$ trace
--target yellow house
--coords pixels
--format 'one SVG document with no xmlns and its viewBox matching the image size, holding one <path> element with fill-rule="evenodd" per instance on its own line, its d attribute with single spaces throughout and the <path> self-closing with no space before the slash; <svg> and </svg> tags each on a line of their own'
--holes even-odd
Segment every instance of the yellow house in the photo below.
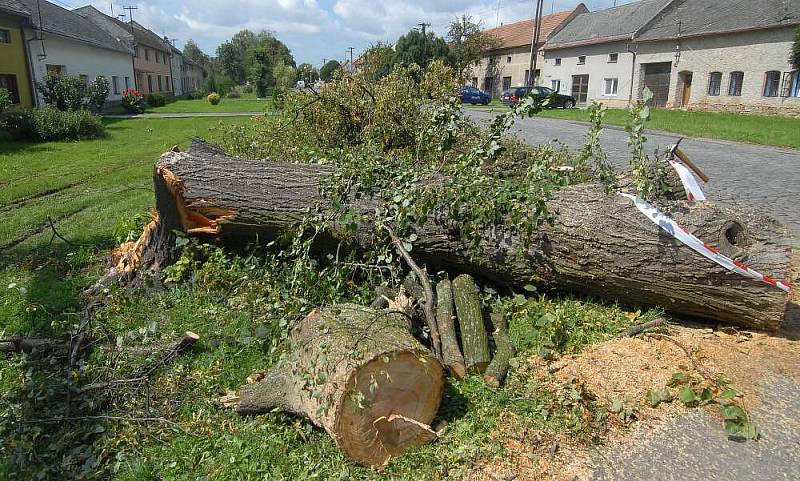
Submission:
<svg viewBox="0 0 800 481">
<path fill-rule="evenodd" d="M 0 0 L 0 88 L 4 88 L 10 92 L 14 103 L 26 107 L 33 107 L 32 90 L 24 39 L 21 26 L 28 19 L 30 14 L 24 7 L 14 0 Z"/>
</svg>

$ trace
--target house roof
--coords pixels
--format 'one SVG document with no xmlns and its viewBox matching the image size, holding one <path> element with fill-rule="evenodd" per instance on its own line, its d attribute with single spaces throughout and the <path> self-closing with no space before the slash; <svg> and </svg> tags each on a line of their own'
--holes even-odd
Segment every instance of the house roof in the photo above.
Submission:
<svg viewBox="0 0 800 481">
<path fill-rule="evenodd" d="M 576 17 L 550 38 L 544 46 L 545 50 L 572 46 L 623 40 L 632 38 L 636 32 L 644 26 L 674 0 L 641 0 L 636 2 L 598 11 L 584 13 Z"/>
<path fill-rule="evenodd" d="M 14 15 L 26 17 L 29 17 L 31 14 L 30 10 L 22 4 L 16 0 L 0 0 L 0 11 L 2 11 Z"/>
<path fill-rule="evenodd" d="M 788 26 L 800 24 L 800 0 L 761 0 L 754 2 L 747 0 L 678 0 L 658 15 L 637 37 L 641 40 L 654 40 L 758 29 Z"/>
<path fill-rule="evenodd" d="M 171 45 L 163 40 L 159 35 L 135 21 L 131 22 L 124 22 L 116 18 L 111 17 L 103 13 L 91 6 L 85 6 L 75 10 L 75 12 L 90 20 L 106 32 L 117 37 L 128 44 L 132 47 L 134 43 L 162 50 L 162 51 L 171 52 Z"/>
<path fill-rule="evenodd" d="M 494 35 L 500 42 L 499 49 L 527 46 L 531 45 L 535 23 L 534 19 L 529 19 L 486 30 L 487 34 Z M 575 13 L 579 13 L 588 11 L 585 6 L 581 3 L 575 9 L 556 13 L 542 17 L 541 21 L 542 25 L 540 33 L 540 43 L 542 43 L 566 21 Z"/>
<path fill-rule="evenodd" d="M 34 28 L 39 29 L 45 32 L 69 38 L 101 48 L 132 54 L 131 48 L 110 35 L 85 18 L 69 10 L 43 0 L 12 0 L 23 5 L 30 13 L 30 20 Z"/>
</svg>

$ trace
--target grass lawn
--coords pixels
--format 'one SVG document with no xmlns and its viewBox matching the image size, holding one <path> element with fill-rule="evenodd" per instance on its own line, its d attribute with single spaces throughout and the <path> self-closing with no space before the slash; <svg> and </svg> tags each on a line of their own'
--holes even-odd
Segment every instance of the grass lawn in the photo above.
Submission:
<svg viewBox="0 0 800 481">
<path fill-rule="evenodd" d="M 713 112 L 690 112 L 666 109 L 653 109 L 648 128 L 690 136 L 785 147 L 800 148 L 800 119 L 785 117 Z M 538 114 L 544 117 L 583 121 L 589 121 L 588 112 L 583 109 L 551 109 Z M 610 125 L 626 126 L 629 116 L 625 109 L 608 109 L 604 121 Z M 500 112 L 507 111 L 507 107 L 495 100 L 489 106 L 475 107 L 468 107 L 487 111 Z"/>
<path fill-rule="evenodd" d="M 237 99 L 223 98 L 217 106 L 212 105 L 204 98 L 202 99 L 179 99 L 168 103 L 162 107 L 148 108 L 145 112 L 160 113 L 196 113 L 219 112 L 263 112 L 272 108 L 272 101 L 267 99 L 243 98 Z"/>
<path fill-rule="evenodd" d="M 104 345 L 132 346 L 134 353 L 171 342 L 188 328 L 201 335 L 201 345 L 157 372 L 146 394 L 141 390 L 125 394 L 125 406 L 138 416 L 144 411 L 180 424 L 187 433 L 166 424 L 89 420 L 42 425 L 30 421 L 64 415 L 65 379 L 95 380 L 114 356 L 101 349 L 93 353 L 82 367 L 67 375 L 64 356 L 11 356 L 0 364 L 0 479 L 68 479 L 80 472 L 88 479 L 141 480 L 340 479 L 435 479 L 445 464 L 454 480 L 468 474 L 474 465 L 503 455 L 503 448 L 490 435 L 501 423 L 523 438 L 529 430 L 564 432 L 590 443 L 605 421 L 603 408 L 571 391 L 551 392 L 539 385 L 524 367 L 512 373 L 505 389 L 489 389 L 478 376 L 448 384 L 437 422 L 447 421 L 441 441 L 418 449 L 377 471 L 350 464 L 326 434 L 302 419 L 278 413 L 248 418 L 214 406 L 221 393 L 237 388 L 252 371 L 267 368 L 276 357 L 268 339 L 253 339 L 257 328 L 282 329 L 271 311 L 297 316 L 319 301 L 312 292 L 284 297 L 277 279 L 293 275 L 293 263 L 246 260 L 232 256 L 220 258 L 172 290 L 151 292 L 110 291 L 95 321 L 109 337 Z M 176 143 L 185 147 L 192 136 L 215 138 L 214 125 L 246 122 L 250 119 L 107 119 L 108 137 L 101 140 L 59 143 L 0 143 L 0 307 L 0 338 L 16 335 L 63 336 L 80 322 L 81 292 L 103 272 L 110 247 L 137 236 L 153 199 L 151 174 L 157 157 Z M 588 343 L 604 340 L 632 323 L 622 308 L 584 300 L 538 297 L 506 299 L 512 336 L 522 359 L 548 348 L 573 353 Z M 106 410 L 107 400 L 101 396 L 83 398 L 81 408 L 97 415 L 129 415 Z M 321 275 L 311 285 L 330 283 L 332 293 L 341 288 Z M 70 242 L 53 237 L 47 219 L 52 218 L 59 233 Z M 140 355 L 130 359 L 131 370 L 143 361 Z M 650 312 L 635 321 L 640 323 L 659 313 Z M 363 286 L 363 297 L 371 295 L 371 286 Z"/>
</svg>

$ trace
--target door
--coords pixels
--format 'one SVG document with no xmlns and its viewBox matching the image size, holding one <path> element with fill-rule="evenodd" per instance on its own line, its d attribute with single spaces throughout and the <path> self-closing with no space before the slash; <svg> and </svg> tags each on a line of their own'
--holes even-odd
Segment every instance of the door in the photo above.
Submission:
<svg viewBox="0 0 800 481">
<path fill-rule="evenodd" d="M 508 76 L 504 77 L 503 76 L 502 84 L 502 88 L 504 91 L 510 89 L 511 87 L 512 77 Z"/>
<path fill-rule="evenodd" d="M 572 78 L 572 95 L 576 100 L 577 104 L 581 105 L 585 105 L 588 100 L 588 93 L 589 75 L 573 75 Z"/>
<path fill-rule="evenodd" d="M 687 107 L 691 97 L 691 93 L 692 81 L 693 76 L 692 72 L 685 72 L 681 74 L 683 86 L 682 91 L 681 103 L 681 107 Z"/>
<path fill-rule="evenodd" d="M 491 77 L 485 77 L 484 80 L 484 88 L 483 90 L 490 94 L 493 98 L 494 95 L 493 86 L 493 78 Z"/>
<path fill-rule="evenodd" d="M 670 79 L 672 66 L 671 62 L 658 63 L 645 64 L 644 85 L 650 89 L 653 93 L 652 107 L 666 107 L 669 95 Z"/>
</svg>

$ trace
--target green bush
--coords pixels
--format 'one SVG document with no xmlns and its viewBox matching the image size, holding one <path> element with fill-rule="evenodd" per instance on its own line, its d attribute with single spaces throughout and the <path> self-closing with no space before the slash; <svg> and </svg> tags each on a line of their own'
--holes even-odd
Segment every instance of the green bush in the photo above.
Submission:
<svg viewBox="0 0 800 481">
<path fill-rule="evenodd" d="M 0 88 L 0 113 L 1 113 L 8 109 L 12 104 L 12 100 L 11 95 L 8 90 L 4 88 Z"/>
<path fill-rule="evenodd" d="M 39 109 L 11 109 L 3 114 L 5 129 L 14 139 L 27 139 L 37 141 L 75 140 L 90 139 L 101 137 L 105 134 L 104 126 L 98 118 L 85 110 L 61 111 L 51 106 L 47 106 Z"/>
<path fill-rule="evenodd" d="M 251 94 L 254 92 L 254 88 L 253 85 L 249 84 L 247 84 L 241 87 L 241 92 L 247 94 Z"/>
<path fill-rule="evenodd" d="M 220 101 L 220 95 L 215 92 L 212 92 L 212 93 L 208 95 L 207 99 L 211 105 L 218 105 Z"/>
<path fill-rule="evenodd" d="M 144 111 L 144 97 L 137 89 L 129 88 L 123 92 L 121 103 L 122 107 L 129 113 L 139 114 Z"/>
<path fill-rule="evenodd" d="M 230 90 L 230 91 L 227 95 L 228 98 L 239 98 L 242 96 L 241 95 L 238 90 L 234 88 L 235 89 Z"/>
<path fill-rule="evenodd" d="M 163 95 L 155 93 L 151 93 L 146 96 L 146 103 L 151 107 L 161 107 L 166 105 L 166 97 Z"/>
<path fill-rule="evenodd" d="M 61 111 L 75 110 L 79 110 L 83 108 L 87 94 L 87 87 L 84 80 L 78 76 L 60 75 L 47 75 L 43 82 L 37 82 L 36 86 L 46 103 Z"/>
<path fill-rule="evenodd" d="M 100 113 L 105 105 L 108 96 L 110 92 L 109 82 L 104 76 L 97 76 L 93 82 L 88 87 L 86 91 L 86 102 L 91 110 L 96 113 Z"/>
</svg>

